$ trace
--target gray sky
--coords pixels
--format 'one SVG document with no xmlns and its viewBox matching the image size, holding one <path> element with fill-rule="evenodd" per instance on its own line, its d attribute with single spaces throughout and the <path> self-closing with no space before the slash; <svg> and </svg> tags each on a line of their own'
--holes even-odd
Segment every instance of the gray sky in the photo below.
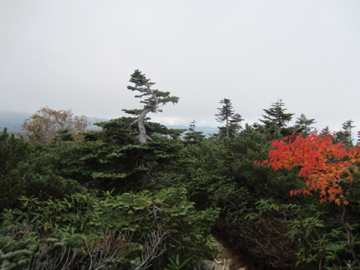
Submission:
<svg viewBox="0 0 360 270">
<path fill-rule="evenodd" d="M 282 98 L 289 113 L 295 113 L 294 121 L 302 112 L 309 118 L 316 118 L 318 129 L 329 125 L 332 130 L 339 130 L 344 121 L 351 119 L 360 131 L 360 0 L 225 0 L 221 1 L 205 0 L 101 0 L 0 0 L 0 110 L 34 113 L 42 107 L 47 106 L 54 109 L 71 109 L 75 114 L 98 117 L 116 118 L 124 115 L 122 109 L 139 108 L 139 101 L 126 87 L 133 71 L 138 68 L 156 83 L 156 88 L 181 98 L 177 105 L 168 104 L 163 109 L 163 114 L 148 115 L 154 120 L 167 124 L 188 124 L 195 119 L 198 126 L 208 125 L 219 126 L 215 119 L 220 100 L 227 98 L 231 100 L 235 110 L 251 123 L 262 117 L 263 109 L 270 108 L 271 104 Z"/>
</svg>

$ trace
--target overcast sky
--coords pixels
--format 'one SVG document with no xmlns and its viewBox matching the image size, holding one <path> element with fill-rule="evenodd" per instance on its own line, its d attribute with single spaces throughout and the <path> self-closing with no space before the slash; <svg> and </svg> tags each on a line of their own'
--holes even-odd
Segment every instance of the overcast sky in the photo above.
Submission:
<svg viewBox="0 0 360 270">
<path fill-rule="evenodd" d="M 188 124 L 194 119 L 198 126 L 210 125 L 214 126 L 221 125 L 214 119 L 223 98 L 230 99 L 236 112 L 241 114 L 246 121 L 252 123 L 262 118 L 263 110 L 271 107 L 278 99 L 282 99 L 288 112 L 295 114 L 294 121 L 302 112 L 309 118 L 315 118 L 318 129 L 328 126 L 333 130 L 339 130 L 344 121 L 351 119 L 360 131 L 360 0 L 217 0 L 63 0 L 0 0 L 0 111 L 14 111 L 32 113 L 45 106 L 55 109 L 71 109 L 75 114 L 103 118 L 116 118 L 125 115 L 121 109 L 139 108 L 139 101 L 127 87 L 131 75 L 135 69 L 139 69 L 156 84 L 157 89 L 167 91 L 180 98 L 178 105 L 167 104 L 163 109 L 163 114 L 148 115 L 154 120 L 166 124 Z"/>
</svg>

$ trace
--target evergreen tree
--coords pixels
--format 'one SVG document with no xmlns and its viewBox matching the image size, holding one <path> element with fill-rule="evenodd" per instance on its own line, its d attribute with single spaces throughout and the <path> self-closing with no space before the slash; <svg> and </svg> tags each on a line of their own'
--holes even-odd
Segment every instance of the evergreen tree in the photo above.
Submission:
<svg viewBox="0 0 360 270">
<path fill-rule="evenodd" d="M 204 139 L 205 137 L 205 135 L 201 132 L 195 131 L 196 125 L 196 123 L 194 119 L 190 124 L 189 128 L 187 133 L 185 133 L 184 140 L 188 143 L 196 143 Z"/>
<path fill-rule="evenodd" d="M 299 126 L 298 130 L 301 132 L 305 132 L 309 133 L 311 130 L 311 125 L 315 123 L 315 119 L 309 119 L 303 114 L 302 113 L 295 123 Z"/>
<path fill-rule="evenodd" d="M 79 155 L 68 167 L 68 177 L 79 181 L 82 185 L 93 188 L 105 190 L 114 190 L 114 192 L 119 193 L 145 189 L 152 189 L 154 184 L 160 182 L 164 174 L 174 166 L 178 166 L 177 161 L 180 157 L 184 144 L 180 139 L 173 139 L 179 136 L 181 131 L 177 130 L 170 130 L 158 123 L 148 122 L 146 126 L 147 134 L 153 138 L 145 144 L 139 145 L 135 137 L 137 130 L 129 125 L 135 120 L 129 117 L 123 117 L 106 122 L 96 123 L 103 128 L 101 131 L 90 131 L 85 134 L 86 143 L 77 146 Z"/>
<path fill-rule="evenodd" d="M 241 117 L 239 114 L 236 114 L 236 118 L 234 120 L 235 113 L 230 99 L 225 98 L 219 102 L 224 105 L 220 108 L 218 108 L 219 112 L 219 113 L 214 116 L 216 116 L 216 120 L 221 123 L 225 122 L 225 127 L 220 127 L 220 136 L 222 132 L 225 128 L 225 137 L 228 138 L 230 137 L 230 130 L 231 120 L 236 121 L 232 123 L 236 123 L 239 119 L 239 115 L 241 119 Z"/>
<path fill-rule="evenodd" d="M 132 110 L 122 109 L 127 113 L 136 116 L 136 119 L 130 124 L 132 125 L 137 124 L 139 134 L 137 138 L 141 144 L 145 144 L 150 138 L 147 134 L 145 125 L 147 118 L 146 119 L 147 114 L 151 112 L 153 113 L 162 112 L 160 106 L 164 105 L 169 102 L 171 102 L 174 104 L 178 102 L 179 98 L 175 96 L 170 96 L 170 92 L 166 92 L 160 91 L 156 89 L 152 89 L 152 87 L 155 83 L 150 81 L 150 79 L 146 78 L 145 74 L 142 74 L 140 70 L 136 70 L 131 76 L 130 82 L 134 84 L 134 86 L 127 86 L 128 90 L 134 91 L 138 91 L 140 93 L 134 97 L 138 98 L 146 98 L 139 103 L 145 104 L 142 109 L 130 109 Z"/>
<path fill-rule="evenodd" d="M 17 138 L 13 135 L 7 134 L 6 128 L 0 135 L 0 212 L 3 208 L 17 206 L 18 200 L 21 196 L 31 196 L 43 199 L 47 199 L 51 197 L 60 198 L 67 194 L 83 190 L 75 180 L 66 177 L 65 171 L 69 169 L 69 164 L 73 161 L 76 149 L 72 143 L 55 142 L 45 147 L 38 146 L 33 148 L 31 144 L 24 141 L 23 138 Z"/>
<path fill-rule="evenodd" d="M 268 131 L 271 133 L 276 133 L 284 135 L 286 135 L 292 132 L 287 128 L 287 124 L 291 121 L 292 117 L 295 114 L 289 113 L 285 113 L 286 109 L 284 108 L 285 104 L 283 103 L 281 99 L 280 98 L 277 102 L 273 103 L 271 108 L 267 109 L 264 109 L 265 115 L 262 115 L 264 119 L 260 119 L 260 121 L 264 124 L 263 127 Z"/>
<path fill-rule="evenodd" d="M 27 179 L 26 176 L 27 171 L 26 160 L 28 159 L 30 152 L 30 148 L 28 144 L 21 138 L 16 138 L 15 136 L 8 133 L 6 127 L 3 132 L 0 132 L 0 187 L 1 185 L 0 194 L 0 211 L 3 208 L 12 206 L 16 202 L 17 198 L 25 193 L 25 184 Z"/>
<path fill-rule="evenodd" d="M 333 138 L 335 142 L 342 142 L 349 146 L 353 146 L 352 139 L 352 129 L 356 126 L 353 126 L 353 122 L 351 119 L 346 121 L 342 124 L 342 130 L 337 132 Z"/>
<path fill-rule="evenodd" d="M 351 119 L 346 121 L 342 124 L 342 129 L 344 130 L 347 135 L 347 143 L 350 145 L 352 145 L 352 129 L 357 126 L 355 126 L 354 127 L 353 122 Z"/>
<path fill-rule="evenodd" d="M 330 130 L 328 126 L 327 126 L 321 130 L 320 135 L 325 136 L 330 134 Z"/>
<path fill-rule="evenodd" d="M 244 120 L 240 114 L 239 113 L 235 113 L 230 120 L 230 128 L 231 132 L 230 132 L 234 137 L 237 133 L 238 135 L 239 130 L 242 129 L 241 122 L 244 121 Z"/>
</svg>

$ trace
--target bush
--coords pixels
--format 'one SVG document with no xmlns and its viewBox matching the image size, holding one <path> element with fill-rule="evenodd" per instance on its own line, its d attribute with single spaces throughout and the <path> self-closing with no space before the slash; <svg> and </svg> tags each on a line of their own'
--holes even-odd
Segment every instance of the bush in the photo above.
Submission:
<svg viewBox="0 0 360 270">
<path fill-rule="evenodd" d="M 182 189 L 169 188 L 154 194 L 148 191 L 137 193 L 127 193 L 113 197 L 110 193 L 104 194 L 102 198 L 87 194 L 77 194 L 69 195 L 62 199 L 44 201 L 34 198 L 21 197 L 22 207 L 18 209 L 7 209 L 2 216 L 0 250 L 0 261 L 1 269 L 23 269 L 27 265 L 45 265 L 51 269 L 55 265 L 71 265 L 72 269 L 88 269 L 95 265 L 101 265 L 106 269 L 113 267 L 117 269 L 160 269 L 168 263 L 168 258 L 177 253 L 184 260 L 189 259 L 192 268 L 201 263 L 202 259 L 212 257 L 215 251 L 210 233 L 210 228 L 218 214 L 218 210 L 210 209 L 202 211 L 195 210 L 193 203 L 188 201 L 186 191 Z"/>
</svg>

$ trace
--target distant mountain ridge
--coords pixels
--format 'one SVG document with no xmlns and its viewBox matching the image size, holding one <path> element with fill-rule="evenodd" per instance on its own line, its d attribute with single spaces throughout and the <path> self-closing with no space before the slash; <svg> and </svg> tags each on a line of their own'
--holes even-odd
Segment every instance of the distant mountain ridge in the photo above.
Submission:
<svg viewBox="0 0 360 270">
<path fill-rule="evenodd" d="M 14 112 L 0 111 L 0 131 L 3 131 L 5 127 L 9 133 L 22 131 L 21 125 L 24 123 L 25 119 L 31 116 L 31 114 L 24 113 L 18 112 Z M 218 132 L 218 128 L 206 126 L 202 127 L 196 127 L 194 131 L 203 132 L 205 136 L 210 136 Z M 86 117 L 91 124 L 89 128 L 92 129 L 97 129 L 98 127 L 93 125 L 93 123 L 111 120 L 109 119 L 105 119 L 94 117 Z M 180 125 L 164 125 L 167 127 L 173 129 L 183 129 L 188 130 L 190 126 Z"/>
<path fill-rule="evenodd" d="M 6 127 L 8 132 L 17 132 L 21 131 L 21 125 L 23 124 L 25 119 L 31 116 L 30 114 L 18 112 L 13 112 L 1 111 L 0 114 L 0 131 L 3 131 Z"/>
</svg>

